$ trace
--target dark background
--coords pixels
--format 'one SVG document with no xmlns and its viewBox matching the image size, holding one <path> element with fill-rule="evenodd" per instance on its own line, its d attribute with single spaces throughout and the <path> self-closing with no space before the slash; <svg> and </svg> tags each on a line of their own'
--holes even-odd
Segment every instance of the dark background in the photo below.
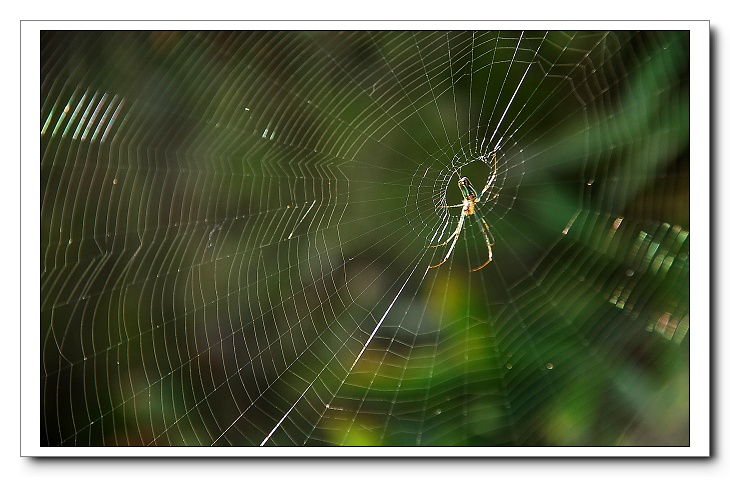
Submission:
<svg viewBox="0 0 730 497">
<path fill-rule="evenodd" d="M 680 32 L 603 33 L 291 32 L 127 32 L 44 32 L 41 37 L 41 227 L 42 443 L 49 445 L 257 445 L 264 440 L 275 445 L 686 445 L 688 441 L 689 258 L 688 35 Z M 473 183 L 483 185 L 489 176 L 473 158 L 496 150 L 499 165 L 494 200 L 479 207 L 495 235 L 494 262 L 476 274 L 468 271 L 486 260 L 484 238 L 469 220 L 449 261 L 435 270 L 425 270 L 443 259 L 446 249 L 425 249 L 442 231 L 441 242 L 453 231 L 459 210 L 436 209 L 437 204 L 460 202 L 451 161 L 459 157 Z M 377 332 L 356 364 L 352 366 L 376 326 Z"/>
</svg>

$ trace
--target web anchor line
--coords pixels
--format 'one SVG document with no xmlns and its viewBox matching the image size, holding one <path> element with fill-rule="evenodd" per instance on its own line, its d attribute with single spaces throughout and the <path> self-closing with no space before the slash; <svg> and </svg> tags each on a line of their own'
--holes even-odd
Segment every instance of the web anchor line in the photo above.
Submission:
<svg viewBox="0 0 730 497">
<path fill-rule="evenodd" d="M 352 371 L 358 362 L 386 318 L 395 303 L 412 276 L 415 272 L 417 265 L 416 265 L 402 286 L 374 329 L 367 340 L 350 368 L 349 372 L 353 372 Z"/>
<path fill-rule="evenodd" d="M 288 237 L 287 236 L 287 240 L 291 239 L 296 229 L 304 220 L 314 206 L 314 204 L 318 201 L 315 199 L 301 218 L 297 221 Z"/>
<path fill-rule="evenodd" d="M 349 370 L 348 375 L 353 370 L 379 329 L 393 307 L 395 303 L 417 269 L 418 265 L 414 265 L 414 269 L 413 269 L 404 283 L 398 291 L 396 295 L 390 304 L 364 344 L 362 348 Z M 292 405 L 264 439 L 259 446 L 264 446 L 275 432 L 287 418 L 295 407 L 312 387 L 320 376 L 328 368 L 324 367 L 320 372 Z"/>
</svg>

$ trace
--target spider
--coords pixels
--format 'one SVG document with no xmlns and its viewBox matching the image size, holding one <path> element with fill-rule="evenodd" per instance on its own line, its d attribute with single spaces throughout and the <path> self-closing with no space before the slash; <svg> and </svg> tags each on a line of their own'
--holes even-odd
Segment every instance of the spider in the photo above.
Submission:
<svg viewBox="0 0 730 497">
<path fill-rule="evenodd" d="M 443 243 L 427 246 L 427 248 L 434 248 L 448 244 L 453 239 L 444 259 L 439 263 L 434 265 L 430 265 L 429 268 L 435 268 L 445 263 L 450 256 L 456 244 L 464 225 L 465 218 L 472 215 L 476 216 L 481 231 L 485 238 L 488 250 L 488 260 L 476 268 L 471 269 L 471 271 L 477 271 L 483 268 L 491 262 L 493 258 L 492 247 L 495 242 L 493 236 L 487 223 L 477 211 L 477 203 L 483 201 L 485 203 L 496 198 L 496 195 L 483 199 L 484 195 L 488 192 L 496 180 L 497 174 L 497 158 L 496 151 L 493 155 L 493 170 L 485 186 L 479 195 L 469 180 L 466 176 L 460 177 L 458 184 L 460 190 L 463 197 L 462 203 L 454 205 L 441 205 L 436 208 L 461 208 L 461 214 L 455 230 Z M 488 162 L 483 156 L 482 161 Z M 454 168 L 457 173 L 459 173 L 458 169 Z"/>
</svg>

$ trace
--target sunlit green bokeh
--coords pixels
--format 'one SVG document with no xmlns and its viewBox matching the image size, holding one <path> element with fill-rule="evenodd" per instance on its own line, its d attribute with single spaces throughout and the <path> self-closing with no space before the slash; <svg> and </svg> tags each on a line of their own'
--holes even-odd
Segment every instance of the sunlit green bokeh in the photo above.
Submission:
<svg viewBox="0 0 730 497">
<path fill-rule="evenodd" d="M 684 445 L 688 443 L 689 254 L 688 33 L 679 32 L 455 32 L 45 32 L 41 39 L 41 227 L 42 443 L 49 445 L 477 445 Z M 494 189 L 479 207 L 494 236 L 494 261 L 478 272 L 469 271 L 487 260 L 485 238 L 469 218 L 450 258 L 436 269 L 450 246 L 427 248 L 452 234 L 461 211 L 437 206 L 461 201 L 453 161 L 459 158 L 479 190 L 491 176 L 474 158 L 488 152 L 499 157 Z"/>
</svg>

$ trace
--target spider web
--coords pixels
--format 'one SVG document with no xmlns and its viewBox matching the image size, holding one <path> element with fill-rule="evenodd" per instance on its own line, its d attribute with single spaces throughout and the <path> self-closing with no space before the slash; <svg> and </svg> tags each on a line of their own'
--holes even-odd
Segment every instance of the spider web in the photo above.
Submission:
<svg viewBox="0 0 730 497">
<path fill-rule="evenodd" d="M 50 446 L 521 445 L 684 445 L 688 444 L 689 236 L 688 34 L 684 32 L 381 32 L 50 32 L 41 35 L 41 444 Z M 452 254 L 442 264 L 450 244 L 435 247 L 455 232 L 460 210 L 438 208 L 462 202 L 456 182 L 465 174 L 480 192 L 490 179 L 493 157 L 497 172 L 477 210 L 492 230 L 494 260 L 484 268 L 489 249 L 473 215 L 467 217 Z"/>
</svg>

